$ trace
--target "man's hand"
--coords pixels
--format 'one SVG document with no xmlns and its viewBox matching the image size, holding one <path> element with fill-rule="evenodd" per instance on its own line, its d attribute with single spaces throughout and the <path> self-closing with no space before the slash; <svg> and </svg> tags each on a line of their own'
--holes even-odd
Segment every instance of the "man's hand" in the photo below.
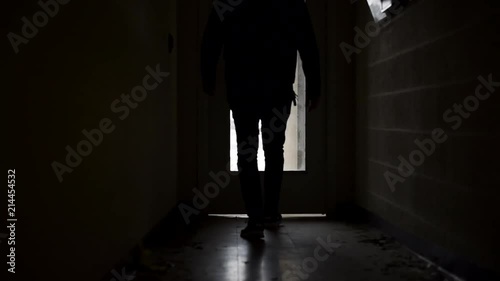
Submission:
<svg viewBox="0 0 500 281">
<path fill-rule="evenodd" d="M 313 111 L 318 107 L 319 103 L 319 97 L 315 97 L 310 99 L 308 97 L 307 102 L 307 106 L 308 112 L 312 112 Z"/>
</svg>

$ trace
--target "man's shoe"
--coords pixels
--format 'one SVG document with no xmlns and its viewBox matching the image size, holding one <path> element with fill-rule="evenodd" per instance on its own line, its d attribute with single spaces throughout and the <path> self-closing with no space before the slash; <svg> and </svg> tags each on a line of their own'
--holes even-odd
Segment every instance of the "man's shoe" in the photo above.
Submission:
<svg viewBox="0 0 500 281">
<path fill-rule="evenodd" d="M 275 229 L 279 228 L 282 224 L 282 216 L 280 215 L 276 215 L 278 216 L 271 216 L 265 217 L 263 222 L 264 226 L 264 228 L 269 229 Z"/>
<path fill-rule="evenodd" d="M 261 223 L 257 223 L 249 222 L 246 227 L 245 229 L 241 230 L 240 236 L 245 239 L 259 239 L 264 238 L 264 227 Z"/>
</svg>

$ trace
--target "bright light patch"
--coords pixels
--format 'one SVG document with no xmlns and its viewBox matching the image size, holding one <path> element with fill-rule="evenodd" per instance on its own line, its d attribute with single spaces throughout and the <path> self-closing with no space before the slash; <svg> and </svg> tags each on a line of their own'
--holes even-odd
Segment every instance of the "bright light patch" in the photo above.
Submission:
<svg viewBox="0 0 500 281">
<path fill-rule="evenodd" d="M 367 0 L 368 3 L 372 14 L 375 21 L 379 21 L 385 18 L 386 16 L 385 12 L 392 6 L 392 0 Z"/>
<path fill-rule="evenodd" d="M 326 215 L 324 214 L 283 214 L 282 217 L 285 218 L 319 218 L 326 217 Z M 209 214 L 210 217 L 214 217 L 231 218 L 243 218 L 245 219 L 249 217 L 245 214 Z"/>
</svg>

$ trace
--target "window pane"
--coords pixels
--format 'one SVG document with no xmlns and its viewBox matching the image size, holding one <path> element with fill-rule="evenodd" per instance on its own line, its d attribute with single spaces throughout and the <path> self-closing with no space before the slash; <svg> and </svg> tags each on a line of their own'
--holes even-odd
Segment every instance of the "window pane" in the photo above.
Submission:
<svg viewBox="0 0 500 281">
<path fill-rule="evenodd" d="M 387 16 L 384 12 L 392 6 L 392 0 L 367 0 L 368 3 L 372 14 L 375 21 L 379 21 L 385 18 Z"/>
</svg>

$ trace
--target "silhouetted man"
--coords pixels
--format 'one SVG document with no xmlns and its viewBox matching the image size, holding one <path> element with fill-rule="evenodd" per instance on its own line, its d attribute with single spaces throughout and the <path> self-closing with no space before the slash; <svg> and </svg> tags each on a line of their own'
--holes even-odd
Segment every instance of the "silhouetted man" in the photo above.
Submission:
<svg viewBox="0 0 500 281">
<path fill-rule="evenodd" d="M 296 103 L 296 95 L 292 89 L 295 78 L 298 51 L 303 62 L 303 67 L 306 79 L 306 98 L 309 111 L 317 106 L 320 93 L 320 73 L 319 54 L 309 14 L 304 0 L 251 0 L 227 1 L 217 0 L 214 4 L 204 35 L 201 53 L 201 66 L 203 89 L 208 95 L 214 95 L 217 65 L 221 51 L 224 50 L 226 88 L 229 105 L 233 113 L 238 145 L 238 162 L 241 190 L 249 219 L 247 227 L 240 232 L 243 238 L 262 238 L 264 227 L 280 226 L 281 218 L 279 207 L 279 200 L 283 174 L 285 131 L 292 103 Z M 264 194 L 263 199 L 258 169 L 257 158 L 259 130 L 258 125 L 260 119 L 262 123 L 262 130 L 271 136 L 263 137 L 263 148 L 265 156 Z"/>
</svg>

